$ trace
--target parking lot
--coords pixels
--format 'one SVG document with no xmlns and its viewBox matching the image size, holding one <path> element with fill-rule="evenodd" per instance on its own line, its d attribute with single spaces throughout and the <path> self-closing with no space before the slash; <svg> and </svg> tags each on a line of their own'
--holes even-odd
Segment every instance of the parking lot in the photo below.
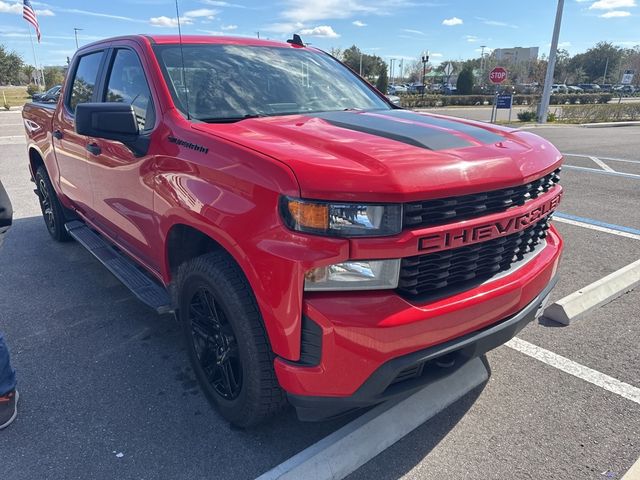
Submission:
<svg viewBox="0 0 640 480">
<path fill-rule="evenodd" d="M 352 420 L 354 416 L 324 423 L 302 424 L 292 410 L 259 429 L 244 431 L 231 428 L 212 410 L 196 384 L 173 317 L 159 316 L 142 305 L 77 243 L 56 244 L 47 234 L 29 178 L 20 112 L 0 112 L 0 177 L 14 203 L 15 222 L 0 253 L 0 329 L 5 333 L 19 377 L 20 413 L 16 423 L 0 434 L 0 467 L 6 479 L 63 478 L 67 479 L 256 478 Z M 544 319 L 525 328 L 517 337 L 521 340 L 488 353 L 492 374 L 487 383 L 475 389 L 351 474 L 349 479 L 583 479 L 622 478 L 640 456 L 640 289 L 636 289 L 589 313 L 567 327 Z M 561 280 L 551 296 L 554 302 L 640 258 L 640 127 L 586 129 L 576 126 L 552 126 L 531 130 L 553 142 L 566 156 L 561 180 L 566 192 L 555 221 L 567 246 L 560 269 Z M 603 389 L 601 382 L 611 377 L 627 387 Z M 547 351 L 563 357 L 558 362 L 540 361 Z M 577 368 L 597 374 L 579 375 L 566 372 Z"/>
</svg>

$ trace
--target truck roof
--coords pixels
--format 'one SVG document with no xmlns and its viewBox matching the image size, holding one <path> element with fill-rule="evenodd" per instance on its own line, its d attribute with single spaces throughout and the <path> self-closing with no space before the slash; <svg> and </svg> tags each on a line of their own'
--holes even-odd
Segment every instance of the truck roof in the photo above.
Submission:
<svg viewBox="0 0 640 480">
<path fill-rule="evenodd" d="M 182 44 L 222 44 L 237 45 L 260 46 L 285 47 L 298 47 L 297 45 L 293 45 L 284 42 L 271 40 L 266 40 L 249 37 L 219 36 L 204 35 L 182 35 Z M 129 40 L 147 42 L 158 45 L 171 44 L 179 44 L 180 38 L 177 34 L 168 35 L 146 34 L 137 34 L 135 35 L 129 35 L 106 38 L 81 47 L 83 49 L 90 46 L 122 40 Z"/>
</svg>

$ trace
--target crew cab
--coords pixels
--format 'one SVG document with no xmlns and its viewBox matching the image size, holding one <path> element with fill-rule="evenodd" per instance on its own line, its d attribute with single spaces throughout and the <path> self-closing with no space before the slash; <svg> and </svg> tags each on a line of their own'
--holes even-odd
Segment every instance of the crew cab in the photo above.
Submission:
<svg viewBox="0 0 640 480">
<path fill-rule="evenodd" d="M 82 47 L 73 58 L 57 104 L 27 104 L 23 110 L 29 165 L 48 232 L 58 242 L 73 238 L 89 250 L 141 300 L 162 313 L 174 313 L 182 327 L 192 365 L 204 392 L 225 418 L 242 427 L 270 418 L 290 402 L 303 420 L 318 420 L 406 394 L 435 380 L 453 375 L 461 365 L 510 339 L 528 323 L 538 317 L 554 284 L 563 243 L 550 220 L 563 195 L 559 180 L 562 156 L 551 144 L 529 132 L 400 109 L 350 69 L 321 50 L 305 45 L 296 35 L 289 43 L 233 37 L 135 35 L 108 39 Z"/>
</svg>

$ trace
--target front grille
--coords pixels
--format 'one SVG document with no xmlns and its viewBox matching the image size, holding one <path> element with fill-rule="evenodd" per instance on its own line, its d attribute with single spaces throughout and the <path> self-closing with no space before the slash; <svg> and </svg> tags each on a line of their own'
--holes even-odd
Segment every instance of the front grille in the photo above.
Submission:
<svg viewBox="0 0 640 480">
<path fill-rule="evenodd" d="M 559 181 L 560 167 L 553 172 L 539 179 L 524 185 L 486 192 L 455 197 L 407 203 L 404 204 L 404 228 L 416 228 L 433 226 L 477 217 L 504 211 L 512 207 L 524 205 L 527 201 L 535 198 L 553 188 Z"/>
<path fill-rule="evenodd" d="M 517 233 L 480 243 L 449 250 L 406 258 L 402 259 L 398 292 L 404 296 L 414 298 L 418 297 L 431 298 L 441 297 L 471 288 L 489 279 L 498 273 L 509 269 L 524 259 L 526 254 L 534 251 L 544 238 L 549 227 L 549 216 Z"/>
</svg>

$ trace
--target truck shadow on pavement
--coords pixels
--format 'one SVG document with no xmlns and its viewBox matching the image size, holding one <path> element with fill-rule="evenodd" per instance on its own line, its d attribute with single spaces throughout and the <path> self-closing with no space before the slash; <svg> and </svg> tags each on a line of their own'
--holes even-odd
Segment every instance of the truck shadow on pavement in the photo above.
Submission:
<svg viewBox="0 0 640 480">
<path fill-rule="evenodd" d="M 320 423 L 300 423 L 291 409 L 259 428 L 245 431 L 234 429 L 211 408 L 200 391 L 190 367 L 176 320 L 170 315 L 160 316 L 140 304 L 126 288 L 76 242 L 56 243 L 48 236 L 41 216 L 16 219 L 0 252 L 0 326 L 8 341 L 21 392 L 19 419 L 0 435 L 4 474 L 11 479 L 53 478 L 254 478 L 350 421 L 353 416 Z M 427 443 L 415 444 L 375 477 L 396 478 L 417 464 L 464 415 L 481 392 L 480 387 L 423 426 L 433 430 Z"/>
</svg>

